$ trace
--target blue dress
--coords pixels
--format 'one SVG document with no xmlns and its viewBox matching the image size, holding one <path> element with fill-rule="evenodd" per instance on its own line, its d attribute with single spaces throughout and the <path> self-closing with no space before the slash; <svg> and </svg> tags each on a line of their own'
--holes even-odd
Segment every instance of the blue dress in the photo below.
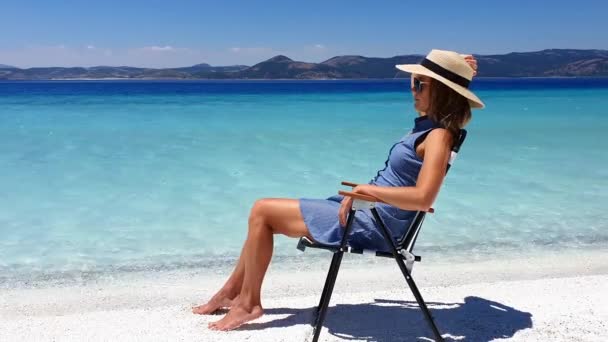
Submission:
<svg viewBox="0 0 608 342">
<path fill-rule="evenodd" d="M 368 184 L 380 186 L 415 186 L 422 163 L 415 150 L 416 141 L 425 136 L 433 129 L 440 127 L 426 116 L 416 117 L 413 130 L 397 142 L 391 149 L 385 166 Z M 304 221 L 313 239 L 319 243 L 329 245 L 340 245 L 344 228 L 340 226 L 338 214 L 343 196 L 336 195 L 325 199 L 309 199 L 303 198 L 299 200 L 300 208 Z M 370 210 L 357 210 L 349 233 L 348 244 L 355 248 L 387 251 L 388 247 Z M 379 215 L 395 240 L 399 239 L 409 226 L 416 212 L 404 210 L 382 203 L 377 203 L 376 208 Z"/>
</svg>

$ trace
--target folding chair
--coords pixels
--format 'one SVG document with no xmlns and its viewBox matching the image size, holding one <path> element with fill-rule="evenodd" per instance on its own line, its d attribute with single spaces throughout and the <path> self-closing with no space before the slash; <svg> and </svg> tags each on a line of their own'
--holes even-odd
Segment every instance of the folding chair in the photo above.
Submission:
<svg viewBox="0 0 608 342">
<path fill-rule="evenodd" d="M 425 302 L 422 297 L 411 275 L 414 263 L 421 261 L 421 257 L 413 254 L 412 251 L 426 214 L 424 211 L 418 211 L 404 235 L 398 240 L 396 245 L 388 230 L 384 224 L 375 207 L 375 203 L 380 201 L 374 197 L 346 191 L 338 191 L 341 195 L 353 197 L 353 205 L 348 217 L 340 246 L 325 245 L 316 243 L 305 237 L 300 238 L 297 248 L 302 251 L 308 248 L 316 248 L 328 250 L 333 252 L 333 256 L 322 293 L 320 301 L 315 313 L 313 342 L 317 342 L 320 334 L 343 255 L 345 252 L 359 254 L 374 252 L 377 257 L 387 257 L 395 259 L 425 318 L 433 332 L 436 341 L 444 341 Z M 371 251 L 353 248 L 348 245 L 347 238 L 356 210 L 369 209 L 379 224 L 379 228 L 389 247 L 390 252 L 378 251 Z M 459 139 L 452 150 L 446 173 L 455 159 L 466 137 L 467 132 L 463 129 L 460 133 Z M 343 185 L 354 187 L 358 184 L 349 182 L 342 182 Z M 429 213 L 433 213 L 434 209 L 430 208 Z"/>
</svg>

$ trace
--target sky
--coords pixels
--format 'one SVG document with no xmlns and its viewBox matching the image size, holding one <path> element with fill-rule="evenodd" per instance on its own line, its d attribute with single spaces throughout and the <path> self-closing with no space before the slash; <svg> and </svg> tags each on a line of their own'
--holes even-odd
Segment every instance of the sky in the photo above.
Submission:
<svg viewBox="0 0 608 342">
<path fill-rule="evenodd" d="M 405 54 L 426 54 L 432 47 L 474 54 L 497 54 L 543 50 L 549 48 L 608 49 L 608 20 L 604 19 L 608 11 L 608 1 L 596 0 L 556 1 L 482 1 L 472 0 L 462 1 L 358 0 L 254 1 L 127 0 L 35 1 L 0 0 L 0 63 L 21 67 L 122 65 L 142 67 L 177 67 L 205 63 L 217 66 L 232 65 L 253 65 L 281 53 L 297 61 L 320 62 L 338 55 L 362 55 L 368 57 L 389 57 Z"/>
</svg>

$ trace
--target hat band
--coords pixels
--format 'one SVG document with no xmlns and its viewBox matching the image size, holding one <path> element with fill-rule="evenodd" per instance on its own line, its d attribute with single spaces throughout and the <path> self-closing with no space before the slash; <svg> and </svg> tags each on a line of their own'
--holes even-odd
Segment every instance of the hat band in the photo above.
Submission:
<svg viewBox="0 0 608 342">
<path fill-rule="evenodd" d="M 453 82 L 466 88 L 470 85 L 470 80 L 467 79 L 447 69 L 446 69 L 439 65 L 425 58 L 420 64 L 428 69 L 441 76 Z"/>
</svg>

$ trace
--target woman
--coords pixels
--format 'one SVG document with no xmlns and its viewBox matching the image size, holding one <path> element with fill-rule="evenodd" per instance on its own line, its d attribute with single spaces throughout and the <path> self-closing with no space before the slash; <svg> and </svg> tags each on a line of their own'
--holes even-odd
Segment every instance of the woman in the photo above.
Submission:
<svg viewBox="0 0 608 342">
<path fill-rule="evenodd" d="M 398 69 L 411 73 L 411 89 L 415 102 L 415 109 L 419 114 L 412 131 L 391 148 L 386 165 L 369 184 L 354 187 L 353 192 L 373 196 L 386 203 L 375 206 L 384 222 L 394 237 L 402 235 L 416 211 L 428 211 L 437 195 L 444 177 L 451 150 L 459 131 L 471 119 L 471 108 L 480 108 L 484 106 L 480 99 L 467 89 L 477 67 L 475 59 L 471 56 L 466 57 L 450 51 L 432 50 L 419 65 L 397 65 Z M 352 197 L 333 196 L 326 200 L 314 199 L 263 199 L 256 201 L 250 213 L 248 235 L 235 270 L 223 286 L 206 304 L 193 308 L 195 314 L 210 314 L 221 308 L 230 307 L 230 311 L 221 320 L 208 324 L 212 330 L 232 330 L 263 315 L 260 296 L 262 282 L 273 252 L 273 234 L 283 234 L 290 237 L 299 238 L 303 236 L 320 243 L 338 245 L 341 239 L 341 232 L 352 204 Z M 374 219 L 369 211 L 358 210 L 355 215 L 349 237 L 349 244 L 354 247 L 381 250 L 386 250 L 385 242 L 375 225 Z"/>
</svg>

